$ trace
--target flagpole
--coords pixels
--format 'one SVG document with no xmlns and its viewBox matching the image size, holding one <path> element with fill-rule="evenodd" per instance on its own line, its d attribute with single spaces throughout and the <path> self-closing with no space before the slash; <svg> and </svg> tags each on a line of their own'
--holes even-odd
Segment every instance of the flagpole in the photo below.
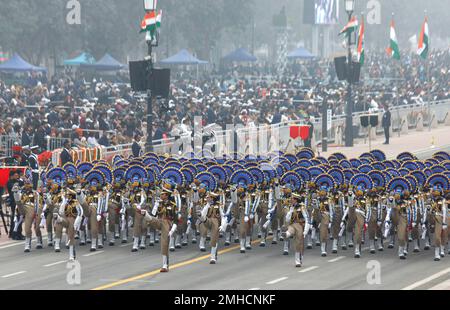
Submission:
<svg viewBox="0 0 450 310">
<path fill-rule="evenodd" d="M 428 43 L 427 50 L 428 48 L 427 56 L 425 60 L 425 62 L 427 73 L 426 77 L 428 84 L 428 104 L 429 124 L 429 131 L 431 131 L 432 126 L 431 109 L 431 84 L 430 63 L 429 57 L 430 51 L 430 42 L 431 40 L 429 34 L 429 30 L 428 32 L 428 40 L 427 45 Z M 428 22 L 427 14 L 427 10 L 424 11 L 425 15 L 425 18 L 426 26 L 429 27 Z M 424 26 L 425 28 L 425 23 Z"/>
<path fill-rule="evenodd" d="M 348 74 L 347 97 L 346 125 L 345 142 L 345 147 L 354 147 L 353 126 L 353 113 L 352 88 L 352 79 L 351 74 Z M 352 67 L 352 60 L 351 43 L 352 45 L 351 36 L 351 32 L 348 35 L 348 61 L 347 65 L 348 71 L 346 72 L 350 73 L 353 72 Z M 351 22 L 353 12 L 348 10 L 348 21 Z"/>
</svg>

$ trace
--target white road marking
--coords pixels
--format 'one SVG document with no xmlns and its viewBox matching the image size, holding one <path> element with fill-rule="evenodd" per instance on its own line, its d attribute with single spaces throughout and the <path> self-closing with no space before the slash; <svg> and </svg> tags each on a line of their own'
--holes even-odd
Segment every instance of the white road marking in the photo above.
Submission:
<svg viewBox="0 0 450 310">
<path fill-rule="evenodd" d="M 126 247 L 132 245 L 132 243 L 126 243 L 128 244 L 123 244 L 119 246 L 121 247 Z"/>
<path fill-rule="evenodd" d="M 338 257 L 327 261 L 331 263 L 336 262 L 340 260 L 345 258 L 345 256 L 340 256 Z"/>
<path fill-rule="evenodd" d="M 44 265 L 44 267 L 49 267 L 60 264 L 68 262 L 66 261 L 59 261 L 57 262 Z"/>
<path fill-rule="evenodd" d="M 433 275 L 422 280 L 416 282 L 402 289 L 403 290 L 412 290 L 425 284 L 438 278 L 450 273 L 450 268 L 448 268 L 444 270 Z"/>
<path fill-rule="evenodd" d="M 430 288 L 428 289 L 431 290 L 450 290 L 450 280 L 447 280 L 437 285 Z"/>
<path fill-rule="evenodd" d="M 20 271 L 18 272 L 2 276 L 2 278 L 6 278 L 13 277 L 13 276 L 21 274 L 26 273 L 26 271 Z"/>
<path fill-rule="evenodd" d="M 305 273 L 316 269 L 320 267 L 318 266 L 312 266 L 310 267 L 309 267 L 305 269 L 300 270 L 299 273 Z"/>
<path fill-rule="evenodd" d="M 248 290 L 253 291 L 260 290 L 260 288 L 251 288 Z"/>
<path fill-rule="evenodd" d="M 85 257 L 88 257 L 103 253 L 105 252 L 103 251 L 97 251 L 87 254 L 82 255 Z"/>
<path fill-rule="evenodd" d="M 26 243 L 24 242 L 19 242 L 17 243 L 13 243 L 5 245 L 0 247 L 0 249 L 4 249 L 12 247 L 19 245 L 23 245 Z"/>
<path fill-rule="evenodd" d="M 0 246 L 0 250 L 3 249 L 4 249 L 20 245 L 24 245 L 25 243 L 24 241 L 16 242 L 12 241 L 14 242 L 7 243 L 6 245 Z M 35 242 L 36 240 L 36 238 L 32 238 L 32 242 Z M 43 237 L 43 240 L 47 240 L 47 237 Z"/>
<path fill-rule="evenodd" d="M 272 281 L 265 283 L 269 285 L 278 283 L 287 279 L 289 278 L 287 277 L 281 277 L 283 278 L 276 279 Z"/>
</svg>

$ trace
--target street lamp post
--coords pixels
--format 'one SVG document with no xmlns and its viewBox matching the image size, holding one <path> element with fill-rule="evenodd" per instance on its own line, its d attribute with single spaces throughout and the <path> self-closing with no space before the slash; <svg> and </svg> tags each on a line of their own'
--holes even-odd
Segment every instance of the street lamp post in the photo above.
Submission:
<svg viewBox="0 0 450 310">
<path fill-rule="evenodd" d="M 352 54 L 351 47 L 352 43 L 351 34 L 348 34 L 348 46 L 347 73 L 348 78 L 347 95 L 346 120 L 345 141 L 345 147 L 354 147 L 353 119 L 354 103 L 352 99 L 352 79 L 351 75 L 352 71 Z M 348 21 L 351 21 L 355 6 L 355 0 L 345 0 L 345 9 L 348 15 Z"/>
<path fill-rule="evenodd" d="M 149 152 L 153 151 L 153 102 L 152 97 L 151 90 L 152 89 L 148 88 L 147 93 L 147 132 L 146 151 Z M 150 32 L 146 32 L 146 41 L 148 48 L 148 52 L 147 59 L 148 63 L 147 72 L 147 78 L 150 82 L 153 69 L 152 54 L 152 50 L 153 46 L 158 46 L 158 37 L 156 34 L 156 40 L 153 40 Z M 157 0 L 144 0 L 144 8 L 146 12 L 152 11 L 156 11 Z"/>
</svg>

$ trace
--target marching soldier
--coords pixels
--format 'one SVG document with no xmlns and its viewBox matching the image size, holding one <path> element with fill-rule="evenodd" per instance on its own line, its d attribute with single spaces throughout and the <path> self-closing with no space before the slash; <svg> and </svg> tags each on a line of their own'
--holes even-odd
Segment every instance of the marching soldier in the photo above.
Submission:
<svg viewBox="0 0 450 310">
<path fill-rule="evenodd" d="M 333 215 L 334 207 L 326 188 L 322 188 L 319 192 L 318 195 L 316 209 L 319 213 L 320 218 L 319 223 L 319 230 L 321 246 L 321 257 L 327 257 L 327 252 L 326 248 L 327 244 L 329 230 L 333 221 Z"/>
<path fill-rule="evenodd" d="M 96 176 L 96 178 L 92 177 L 92 182 L 86 182 L 89 187 L 87 197 L 79 195 L 77 198 L 86 198 L 83 200 L 79 200 L 79 202 L 87 216 L 89 229 L 91 234 L 91 246 L 90 251 L 93 252 L 97 250 L 97 248 L 102 249 L 103 245 L 104 221 L 108 210 L 109 192 L 109 185 L 106 185 L 105 182 L 100 183 L 97 181 L 101 178 Z M 101 174 L 101 171 L 92 171 L 89 173 L 97 173 Z"/>
<path fill-rule="evenodd" d="M 372 188 L 367 194 L 368 197 L 367 200 L 368 207 L 366 215 L 366 219 L 369 241 L 369 250 L 371 254 L 376 254 L 375 243 L 375 239 L 378 233 L 378 228 L 381 224 L 382 212 L 381 201 L 376 188 Z M 380 239 L 381 247 L 383 242 Z"/>
<path fill-rule="evenodd" d="M 60 252 L 60 240 L 61 242 L 63 228 L 66 228 L 69 250 L 69 260 L 76 260 L 75 243 L 75 235 L 77 231 L 79 231 L 82 223 L 83 213 L 83 209 L 79 203 L 79 199 L 85 199 L 83 194 L 79 188 L 76 192 L 68 183 L 64 183 L 65 177 L 62 171 L 55 170 L 55 178 L 59 178 L 62 182 L 64 190 L 61 193 L 61 203 L 58 199 L 54 200 L 54 211 L 53 216 L 55 223 L 55 245 L 54 243 L 55 252 Z"/>
<path fill-rule="evenodd" d="M 131 191 L 129 200 L 131 208 L 131 216 L 133 219 L 133 241 L 132 252 L 137 252 L 139 248 L 145 249 L 145 241 L 146 235 L 147 225 L 144 219 L 143 211 L 147 210 L 147 205 L 146 203 L 147 197 L 144 190 L 140 186 L 140 182 L 136 179 L 131 185 Z"/>
<path fill-rule="evenodd" d="M 211 234 L 211 255 L 210 264 L 215 264 L 217 260 L 217 252 L 219 233 L 221 225 L 221 220 L 225 214 L 223 210 L 225 199 L 225 194 L 222 192 L 217 193 L 213 192 L 209 192 L 207 197 L 206 204 L 203 208 L 200 215 L 200 223 L 199 227 L 200 231 L 200 237 L 201 239 L 200 244 L 204 243 L 209 230 Z"/>
<path fill-rule="evenodd" d="M 310 228 L 308 213 L 305 206 L 305 202 L 304 198 L 300 195 L 293 193 L 291 196 L 291 205 L 286 217 L 285 223 L 288 225 L 285 232 L 283 232 L 283 238 L 288 239 L 292 237 L 294 241 L 295 257 L 295 263 L 296 267 L 302 267 L 304 248 L 304 237 L 307 235 Z"/>
<path fill-rule="evenodd" d="M 338 245 L 340 237 L 339 233 L 340 233 L 341 224 L 344 213 L 344 207 L 345 201 L 344 194 L 340 190 L 340 188 L 335 188 L 334 192 L 332 193 L 333 219 L 331 223 L 331 234 L 333 239 L 332 248 L 332 253 L 335 254 L 338 252 Z"/>
<path fill-rule="evenodd" d="M 169 272 L 169 240 L 175 232 L 177 228 L 177 220 L 176 203 L 172 195 L 173 193 L 173 185 L 165 182 L 160 195 L 160 199 L 157 199 L 150 213 L 146 210 L 141 210 L 142 213 L 152 229 L 161 231 L 161 251 L 163 258 L 163 263 L 160 272 Z"/>
<path fill-rule="evenodd" d="M 444 257 L 445 238 L 442 238 L 447 235 L 447 205 L 446 201 L 442 195 L 441 189 L 434 188 L 431 193 L 430 209 L 432 218 L 432 222 L 434 223 L 434 238 L 435 256 L 434 261 L 440 261 L 442 257 Z"/>
<path fill-rule="evenodd" d="M 254 220 L 254 215 L 251 211 L 251 192 L 255 186 L 253 184 L 249 184 L 246 191 L 242 186 L 238 192 L 238 208 L 239 228 L 240 250 L 241 253 L 245 253 L 246 250 L 251 250 L 251 237 Z"/>
<path fill-rule="evenodd" d="M 26 239 L 25 240 L 25 248 L 24 252 L 30 252 L 31 248 L 32 226 L 34 224 L 37 241 L 36 249 L 42 249 L 42 235 L 40 229 L 40 223 L 36 222 L 39 220 L 42 213 L 42 206 L 43 202 L 42 198 L 37 191 L 33 190 L 33 184 L 28 181 L 23 186 L 22 190 L 20 190 L 17 184 L 13 188 L 14 198 L 16 202 L 18 209 L 20 215 L 23 216 L 24 222 L 24 227 Z"/>
<path fill-rule="evenodd" d="M 43 211 L 45 218 L 46 225 L 47 231 L 48 246 L 53 248 L 53 215 L 55 207 L 59 207 L 62 202 L 62 195 L 61 188 L 59 184 L 51 180 L 47 180 L 47 192 L 44 197 L 45 197 L 45 205 Z"/>
<path fill-rule="evenodd" d="M 361 245 L 364 232 L 365 221 L 367 209 L 368 208 L 365 196 L 363 190 L 359 188 L 356 190 L 355 195 L 353 206 L 354 210 L 354 216 L 355 216 L 353 232 L 354 232 L 354 245 L 355 249 L 354 254 L 355 252 L 354 258 L 361 258 Z"/>
<path fill-rule="evenodd" d="M 109 246 L 114 246 L 115 242 L 115 239 L 119 237 L 120 227 L 120 214 L 122 207 L 122 202 L 124 195 L 125 180 L 118 180 L 116 179 L 111 191 L 108 207 L 109 207 L 108 214 L 108 229 L 110 234 L 109 241 Z"/>
</svg>

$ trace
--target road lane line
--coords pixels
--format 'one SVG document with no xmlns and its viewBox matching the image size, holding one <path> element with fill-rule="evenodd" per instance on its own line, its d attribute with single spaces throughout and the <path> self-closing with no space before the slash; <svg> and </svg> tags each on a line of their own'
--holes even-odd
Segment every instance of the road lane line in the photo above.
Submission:
<svg viewBox="0 0 450 310">
<path fill-rule="evenodd" d="M 320 267 L 318 266 L 312 266 L 310 267 L 309 267 L 305 269 L 300 270 L 299 273 L 305 273 L 316 269 Z"/>
<path fill-rule="evenodd" d="M 107 289 L 132 282 L 138 280 L 155 275 L 160 274 L 160 269 L 145 273 L 108 284 L 93 288 L 92 290 L 103 290 Z M 182 262 L 169 266 L 170 271 L 171 270 L 175 269 L 194 264 L 194 263 L 209 259 L 210 259 L 210 254 L 202 256 L 189 260 Z M 240 244 L 235 246 L 229 247 L 223 250 L 218 251 L 218 255 L 220 255 L 240 249 Z M 251 242 L 252 245 L 260 244 L 261 238 Z M 270 241 L 273 237 L 271 236 L 266 239 Z"/>
<path fill-rule="evenodd" d="M 16 243 L 13 243 L 5 245 L 0 247 L 0 249 L 4 249 L 20 245 L 24 245 L 26 243 L 24 242 L 20 242 Z"/>
<path fill-rule="evenodd" d="M 438 278 L 450 273 L 450 268 L 448 268 L 444 270 L 433 275 L 422 280 L 416 282 L 402 289 L 403 290 L 412 290 L 425 284 Z"/>
<path fill-rule="evenodd" d="M 336 262 L 347 257 L 344 256 L 340 256 L 338 257 L 327 261 L 331 263 Z"/>
<path fill-rule="evenodd" d="M 437 285 L 430 288 L 428 289 L 431 290 L 450 290 L 450 280 L 447 280 Z"/>
<path fill-rule="evenodd" d="M 66 261 L 59 261 L 57 262 L 44 265 L 44 267 L 49 267 L 60 264 L 68 262 Z"/>
<path fill-rule="evenodd" d="M 251 288 L 248 290 L 253 291 L 260 290 L 260 288 Z"/>
<path fill-rule="evenodd" d="M 103 253 L 105 252 L 103 251 L 97 251 L 87 254 L 82 255 L 85 257 L 88 257 Z"/>
<path fill-rule="evenodd" d="M 6 245 L 0 246 L 0 250 L 3 249 L 4 249 L 20 245 L 24 245 L 26 243 L 23 241 L 18 241 L 20 242 L 11 241 L 13 242 L 8 242 Z M 32 238 L 32 242 L 35 242 L 36 240 L 36 238 Z M 47 237 L 43 237 L 43 240 L 47 240 Z"/>
<path fill-rule="evenodd" d="M 281 277 L 283 278 L 276 279 L 272 281 L 265 283 L 269 285 L 270 285 L 278 283 L 287 279 L 289 278 L 287 277 Z"/>
<path fill-rule="evenodd" d="M 15 276 L 21 274 L 26 273 L 26 271 L 20 271 L 18 272 L 2 276 L 2 278 L 7 278 Z"/>
<path fill-rule="evenodd" d="M 133 244 L 131 243 L 126 243 L 128 244 L 123 244 L 119 246 L 121 247 L 125 247 L 130 246 Z"/>
</svg>

